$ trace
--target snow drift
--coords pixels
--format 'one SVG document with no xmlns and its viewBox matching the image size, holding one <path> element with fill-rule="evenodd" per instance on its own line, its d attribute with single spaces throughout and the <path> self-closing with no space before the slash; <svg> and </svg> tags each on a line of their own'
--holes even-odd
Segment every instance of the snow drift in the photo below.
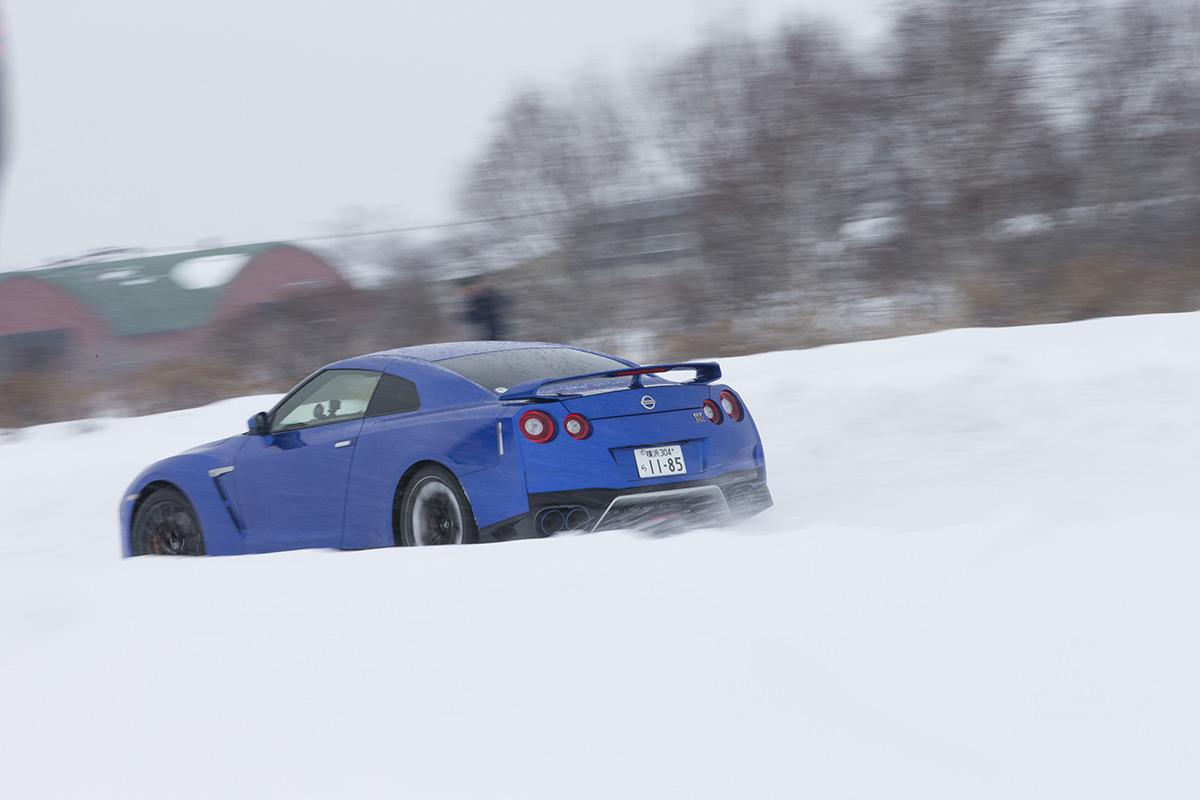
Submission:
<svg viewBox="0 0 1200 800">
<path fill-rule="evenodd" d="M 776 508 L 746 526 L 658 539 L 609 534 L 473 547 L 348 553 L 317 551 L 224 559 L 119 559 L 115 512 L 125 483 L 146 462 L 234 430 L 272 398 L 250 398 L 152 417 L 36 427 L 0 443 L 0 795 L 7 797 L 595 797 L 889 797 L 935 798 L 1192 797 L 1199 791 L 1200 646 L 1191 630 L 1198 605 L 1197 478 L 1200 314 L 1000 330 L 972 330 L 723 361 L 762 429 Z"/>
</svg>

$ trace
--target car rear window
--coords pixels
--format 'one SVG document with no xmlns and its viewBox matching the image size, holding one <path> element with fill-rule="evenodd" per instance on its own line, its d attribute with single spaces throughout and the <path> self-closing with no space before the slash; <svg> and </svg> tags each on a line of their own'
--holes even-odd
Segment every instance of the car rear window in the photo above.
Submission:
<svg viewBox="0 0 1200 800">
<path fill-rule="evenodd" d="M 554 379 L 621 369 L 629 365 L 609 357 L 567 348 L 528 348 L 524 349 L 497 351 L 445 359 L 437 363 L 488 389 L 498 393 L 523 383 L 538 380 Z"/>
</svg>

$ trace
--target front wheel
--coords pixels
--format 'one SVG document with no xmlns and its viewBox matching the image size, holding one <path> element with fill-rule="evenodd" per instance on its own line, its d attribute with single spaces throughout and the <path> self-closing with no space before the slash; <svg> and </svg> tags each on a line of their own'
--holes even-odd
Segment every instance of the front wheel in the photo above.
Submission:
<svg viewBox="0 0 1200 800">
<path fill-rule="evenodd" d="M 152 554 L 163 555 L 205 555 L 205 548 L 202 531 L 192 505 L 181 492 L 172 488 L 162 488 L 153 492 L 139 507 L 132 523 L 132 552 L 135 556 Z"/>
<path fill-rule="evenodd" d="M 406 546 L 419 546 L 457 544 L 473 541 L 477 538 L 477 527 L 469 501 L 458 482 L 451 473 L 441 467 L 429 466 L 418 471 L 409 482 L 401 500 L 398 511 L 399 544 Z"/>
</svg>

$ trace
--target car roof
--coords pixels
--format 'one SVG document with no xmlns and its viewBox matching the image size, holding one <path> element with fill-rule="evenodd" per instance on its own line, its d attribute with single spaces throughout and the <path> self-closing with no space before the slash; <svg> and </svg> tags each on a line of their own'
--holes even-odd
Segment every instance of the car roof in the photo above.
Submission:
<svg viewBox="0 0 1200 800">
<path fill-rule="evenodd" d="M 474 341 L 431 344 L 400 348 L 346 358 L 326 365 L 317 371 L 332 369 L 367 369 L 396 375 L 412 380 L 420 380 L 423 406 L 438 407 L 472 401 L 495 402 L 495 392 L 437 362 L 458 357 L 510 351 L 537 349 L 566 349 L 602 355 L 606 354 L 564 344 L 541 342 L 491 341 Z M 630 365 L 634 363 L 614 356 L 606 356 Z"/>
<path fill-rule="evenodd" d="M 437 407 L 462 403 L 468 401 L 495 402 L 494 393 L 436 362 L 460 356 L 536 348 L 577 349 L 566 345 L 535 342 L 489 342 L 459 342 L 423 345 L 389 350 L 352 357 L 328 364 L 320 369 L 366 369 L 395 374 L 415 380 L 420 376 L 423 406 Z"/>
<path fill-rule="evenodd" d="M 384 371 L 390 365 L 400 363 L 429 368 L 436 366 L 437 362 L 455 357 L 516 350 L 549 348 L 560 349 L 579 349 L 567 345 L 539 342 L 491 341 L 470 341 L 429 344 L 400 348 L 350 357 L 325 365 L 322 369 L 340 368 L 345 369 L 373 369 Z M 443 367 L 437 366 L 438 371 L 448 371 Z"/>
<path fill-rule="evenodd" d="M 398 357 L 433 362 L 456 357 L 503 351 L 540 348 L 577 349 L 563 344 L 540 342 L 508 341 L 466 341 L 429 344 L 399 348 L 372 354 L 377 356 Z"/>
</svg>

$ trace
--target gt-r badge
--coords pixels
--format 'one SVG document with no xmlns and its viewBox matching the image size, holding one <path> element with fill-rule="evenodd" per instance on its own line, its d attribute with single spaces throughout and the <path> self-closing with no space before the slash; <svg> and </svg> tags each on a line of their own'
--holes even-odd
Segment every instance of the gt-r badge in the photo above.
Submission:
<svg viewBox="0 0 1200 800">
<path fill-rule="evenodd" d="M 696 422 L 701 423 L 707 421 L 702 412 L 694 412 L 694 418 Z"/>
<path fill-rule="evenodd" d="M 640 403 L 645 410 L 653 410 L 657 404 L 655 400 L 652 396 L 646 395 L 641 398 Z"/>
</svg>

